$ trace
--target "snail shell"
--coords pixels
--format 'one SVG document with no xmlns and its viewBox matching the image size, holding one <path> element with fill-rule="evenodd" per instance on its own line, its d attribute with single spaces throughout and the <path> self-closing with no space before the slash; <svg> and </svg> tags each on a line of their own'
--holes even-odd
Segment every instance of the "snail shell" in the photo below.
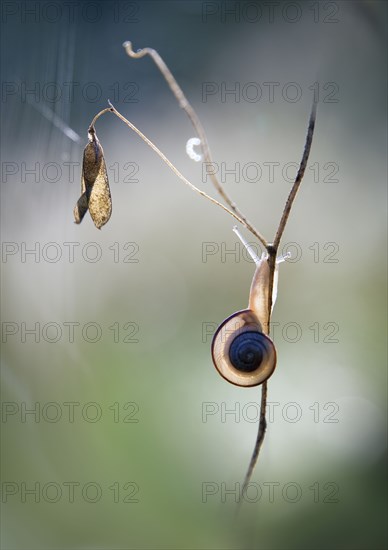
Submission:
<svg viewBox="0 0 388 550">
<path fill-rule="evenodd" d="M 253 279 L 250 292 L 248 309 L 236 312 L 225 320 L 218 328 L 214 335 L 212 343 L 212 356 L 214 364 L 221 376 L 235 385 L 249 387 L 261 384 L 271 376 L 276 366 L 276 350 L 272 340 L 263 332 L 263 327 L 267 327 L 269 316 L 269 267 L 267 259 L 263 258 L 258 264 Z M 272 296 L 276 295 L 276 289 L 274 289 Z"/>
</svg>

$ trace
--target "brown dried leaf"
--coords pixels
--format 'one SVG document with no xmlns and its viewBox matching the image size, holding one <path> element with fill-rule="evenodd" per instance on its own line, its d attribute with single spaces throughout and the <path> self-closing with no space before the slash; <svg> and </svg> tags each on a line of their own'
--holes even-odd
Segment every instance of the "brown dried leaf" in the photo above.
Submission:
<svg viewBox="0 0 388 550">
<path fill-rule="evenodd" d="M 86 193 L 83 193 L 80 197 L 75 207 L 74 208 L 73 212 L 75 220 L 75 223 L 80 224 L 89 207 Z"/>
<path fill-rule="evenodd" d="M 112 205 L 109 184 L 103 150 L 95 132 L 94 128 L 89 128 L 89 142 L 84 149 L 82 175 L 81 178 L 81 195 L 74 209 L 74 217 L 76 223 L 80 223 L 88 208 L 95 226 L 99 229 L 109 220 L 112 210 Z"/>
</svg>

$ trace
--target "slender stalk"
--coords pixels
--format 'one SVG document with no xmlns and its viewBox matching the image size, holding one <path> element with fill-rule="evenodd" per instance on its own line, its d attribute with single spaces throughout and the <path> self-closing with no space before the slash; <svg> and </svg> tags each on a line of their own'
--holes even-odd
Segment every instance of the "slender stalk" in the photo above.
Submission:
<svg viewBox="0 0 388 550">
<path fill-rule="evenodd" d="M 243 221 L 236 213 L 231 211 L 224 205 L 195 186 L 186 178 L 179 171 L 164 154 L 160 151 L 156 145 L 150 140 L 135 126 L 129 121 L 114 107 L 109 100 L 110 109 L 106 109 L 105 111 L 110 111 L 120 119 L 140 137 L 170 168 L 177 176 L 182 181 L 193 190 L 221 208 L 242 224 L 245 225 Z"/>
<path fill-rule="evenodd" d="M 112 112 L 112 108 L 110 107 L 102 110 L 98 113 L 95 116 L 89 126 L 88 132 L 89 130 L 89 132 L 93 129 L 98 118 L 103 115 L 107 112 Z"/>
<path fill-rule="evenodd" d="M 274 243 L 266 246 L 267 251 L 269 256 L 268 260 L 270 273 L 269 278 L 269 293 L 267 334 L 269 334 L 270 320 L 272 308 L 272 299 L 275 269 L 276 269 L 276 257 L 280 241 L 284 231 L 291 209 L 305 172 L 311 148 L 315 126 L 317 103 L 314 101 L 312 106 L 305 145 L 299 169 L 294 183 L 289 195 L 275 236 Z M 236 512 L 238 514 L 255 467 L 259 457 L 260 452 L 265 436 L 267 424 L 266 421 L 266 408 L 268 391 L 267 382 L 263 382 L 262 387 L 258 432 L 253 451 L 243 483 Z"/>
<path fill-rule="evenodd" d="M 262 446 L 264 439 L 267 425 L 266 418 L 267 389 L 267 380 L 262 385 L 261 399 L 260 408 L 260 414 L 258 432 L 253 452 L 243 483 L 240 494 L 240 498 L 238 504 L 236 512 L 238 512 L 239 508 L 241 505 L 254 470 L 256 464 L 259 456 L 260 450 Z"/>
<path fill-rule="evenodd" d="M 133 51 L 131 42 L 127 41 L 123 45 L 128 55 L 133 58 L 141 58 L 148 55 L 152 58 L 163 76 L 182 109 L 186 112 L 201 142 L 201 147 L 205 161 L 211 164 L 213 163 L 206 134 L 197 114 L 187 99 L 179 85 L 164 61 L 155 49 L 149 48 L 143 48 L 136 52 Z M 241 223 L 254 235 L 259 239 L 262 244 L 266 247 L 267 243 L 265 239 L 261 234 L 248 220 L 228 195 L 223 187 L 214 174 L 209 174 L 212 182 L 219 194 L 230 208 L 242 221 Z"/>
<path fill-rule="evenodd" d="M 268 390 L 267 380 L 261 386 L 261 391 L 260 412 L 258 430 L 254 448 L 242 486 L 238 503 L 236 510 L 236 515 L 238 514 L 243 501 L 255 467 L 259 457 L 261 448 L 264 441 L 267 426 L 266 417 L 266 410 Z M 270 326 L 272 306 L 272 300 L 274 277 L 276 266 L 276 257 L 277 251 L 273 246 L 269 245 L 267 246 L 269 269 L 269 281 L 268 304 L 268 316 L 267 323 L 264 327 L 264 331 L 268 336 L 270 333 Z"/>
<path fill-rule="evenodd" d="M 268 320 L 265 333 L 269 334 L 274 278 L 276 266 L 276 257 L 280 241 L 286 226 L 291 209 L 305 172 L 311 148 L 315 126 L 317 104 L 315 100 L 312 106 L 304 150 L 296 178 L 286 202 L 273 243 L 267 243 L 260 233 L 248 222 L 246 218 L 238 209 L 225 192 L 215 176 L 213 179 L 213 183 L 225 201 L 230 206 L 231 210 L 224 205 L 195 186 L 182 175 L 179 171 L 159 149 L 136 127 L 115 109 L 109 100 L 110 107 L 102 110 L 94 117 L 89 127 L 89 131 L 94 131 L 94 125 L 98 118 L 107 112 L 112 112 L 140 137 L 170 168 L 180 179 L 194 191 L 216 204 L 242 224 L 258 238 L 267 250 L 269 267 Z M 201 141 L 202 150 L 206 161 L 211 162 L 210 152 L 205 133 L 197 116 L 159 54 L 154 50 L 146 48 L 136 53 L 132 51 L 131 43 L 124 43 L 128 56 L 139 58 L 147 54 L 151 56 L 161 71 L 182 108 L 186 111 Z M 260 415 L 257 438 L 244 480 L 240 495 L 237 512 L 242 502 L 259 456 L 266 432 L 266 408 L 268 387 L 267 382 L 263 382 L 260 406 Z"/>
<path fill-rule="evenodd" d="M 317 104 L 315 100 L 312 106 L 305 145 L 302 158 L 295 181 L 287 199 L 281 219 L 274 239 L 273 246 L 276 250 L 278 247 L 282 236 L 295 198 L 304 175 L 308 160 L 311 148 L 315 125 Z"/>
</svg>

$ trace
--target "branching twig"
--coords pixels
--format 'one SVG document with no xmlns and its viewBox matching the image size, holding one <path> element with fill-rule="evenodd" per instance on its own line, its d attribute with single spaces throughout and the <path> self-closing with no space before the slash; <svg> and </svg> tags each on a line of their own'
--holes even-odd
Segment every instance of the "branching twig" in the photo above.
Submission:
<svg viewBox="0 0 388 550">
<path fill-rule="evenodd" d="M 280 242 L 288 220 L 292 206 L 304 175 L 310 152 L 314 131 L 317 105 L 314 101 L 311 111 L 304 150 L 296 178 L 286 202 L 273 243 L 268 243 L 264 237 L 254 227 L 240 211 L 227 194 L 214 174 L 210 174 L 212 182 L 223 199 L 229 205 L 230 209 L 192 184 L 146 136 L 120 113 L 109 101 L 110 107 L 99 112 L 93 119 L 88 130 L 93 131 L 96 120 L 107 112 L 112 112 L 139 136 L 170 168 L 186 185 L 224 210 L 248 229 L 251 233 L 257 237 L 267 250 L 269 267 L 268 310 L 268 317 L 266 325 L 266 333 L 269 334 L 270 320 L 272 308 L 272 298 L 276 265 L 276 257 Z M 196 113 L 186 98 L 166 64 L 156 51 L 150 48 L 145 48 L 135 53 L 132 49 L 131 42 L 125 42 L 124 46 L 128 55 L 134 58 L 140 58 L 146 55 L 150 55 L 164 77 L 177 100 L 188 116 L 200 140 L 204 158 L 208 163 L 212 163 L 210 151 L 205 132 Z M 239 501 L 239 505 L 241 505 L 261 450 L 265 435 L 266 427 L 267 381 L 262 384 L 262 390 L 260 408 L 260 417 L 257 436 L 253 452 L 242 487 Z"/>
<path fill-rule="evenodd" d="M 149 48 L 143 48 L 136 52 L 133 51 L 131 42 L 127 41 L 123 45 L 128 55 L 133 58 L 140 58 L 149 55 L 153 60 L 159 69 L 177 100 L 180 106 L 187 114 L 199 138 L 204 158 L 207 163 L 213 164 L 206 134 L 200 121 L 196 113 L 184 94 L 182 90 L 164 61 L 155 49 Z M 231 209 L 240 219 L 242 224 L 254 235 L 260 240 L 264 247 L 268 247 L 265 239 L 261 234 L 248 220 L 242 213 L 228 195 L 223 187 L 216 177 L 214 173 L 210 173 L 209 175 L 212 182 L 218 192 Z"/>
<path fill-rule="evenodd" d="M 112 107 L 110 107 L 102 110 L 98 113 L 95 116 L 89 126 L 89 132 L 93 129 L 98 118 L 103 115 L 107 112 L 112 112 Z"/>
<path fill-rule="evenodd" d="M 106 109 L 105 112 L 110 111 L 120 119 L 140 137 L 170 168 L 177 176 L 182 181 L 194 191 L 196 192 L 221 208 L 236 219 L 240 223 L 244 225 L 243 221 L 236 213 L 231 211 L 224 205 L 198 188 L 182 175 L 179 171 L 172 163 L 158 148 L 154 143 L 150 140 L 135 126 L 116 110 L 109 100 L 110 109 Z"/>
</svg>

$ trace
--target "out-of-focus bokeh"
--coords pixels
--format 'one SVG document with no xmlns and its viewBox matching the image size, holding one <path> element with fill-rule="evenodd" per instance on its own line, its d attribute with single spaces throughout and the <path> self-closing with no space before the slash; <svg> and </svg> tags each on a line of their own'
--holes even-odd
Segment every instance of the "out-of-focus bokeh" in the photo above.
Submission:
<svg viewBox="0 0 388 550">
<path fill-rule="evenodd" d="M 386 448 L 386 3 L 369 1 L 347 2 L 53 1 L 2 2 L 2 176 L 1 199 L 2 283 L 2 411 L 1 436 L 2 502 L 1 547 L 5 549 L 246 549 L 281 550 L 386 548 L 386 517 L 384 479 Z M 236 388 L 220 378 L 212 364 L 209 347 L 215 327 L 232 312 L 246 307 L 254 267 L 237 242 L 231 217 L 188 189 L 152 151 L 116 117 L 107 113 L 95 126 L 105 152 L 114 210 L 109 223 L 98 231 L 87 214 L 81 225 L 74 224 L 72 210 L 79 196 L 82 155 L 91 119 L 110 99 L 119 111 L 140 128 L 194 184 L 216 197 L 201 164 L 188 159 L 184 144 L 195 132 L 150 58 L 129 59 L 121 45 L 131 39 L 135 49 L 151 46 L 163 56 L 204 124 L 220 180 L 243 212 L 268 239 L 272 239 L 303 150 L 313 93 L 318 97 L 317 123 L 310 160 L 282 242 L 293 257 L 280 266 L 278 298 L 273 317 L 273 335 L 278 351 L 278 367 L 269 382 L 268 433 L 239 518 L 234 519 L 235 503 L 256 438 L 260 388 Z M 259 244 L 241 227 L 248 241 Z"/>
</svg>

